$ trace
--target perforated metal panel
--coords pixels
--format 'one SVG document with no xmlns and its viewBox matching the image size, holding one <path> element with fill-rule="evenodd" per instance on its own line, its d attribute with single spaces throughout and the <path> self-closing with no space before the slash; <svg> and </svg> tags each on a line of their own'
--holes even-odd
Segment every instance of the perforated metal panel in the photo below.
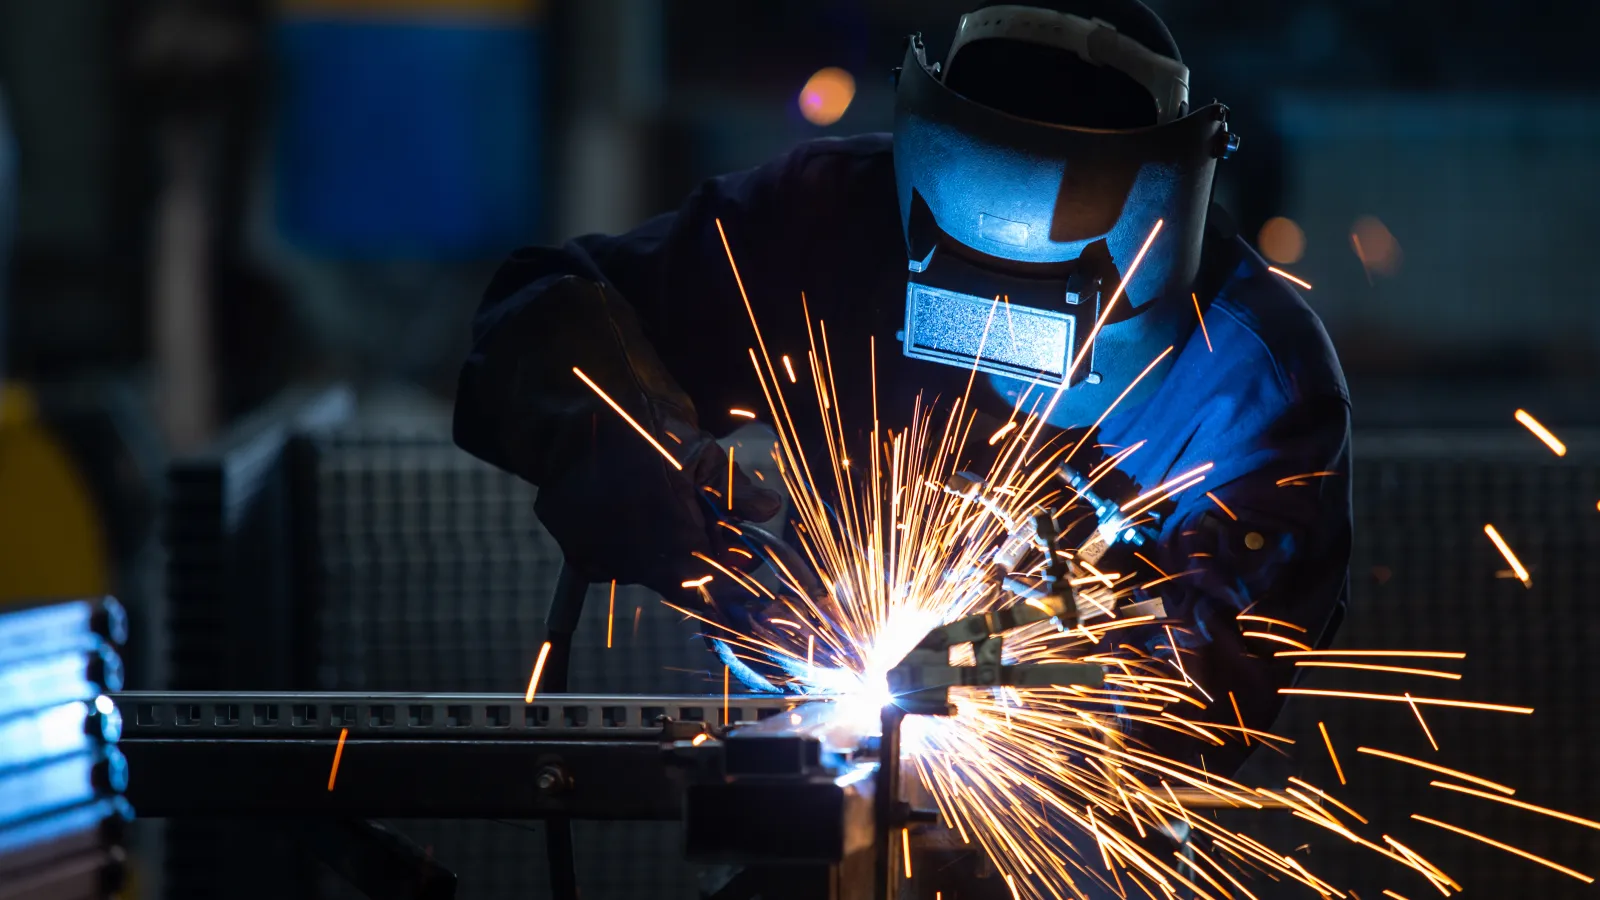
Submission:
<svg viewBox="0 0 1600 900">
<path fill-rule="evenodd" d="M 559 550 L 533 514 L 534 489 L 469 457 L 451 444 L 446 422 L 400 429 L 341 430 L 311 435 L 304 441 L 299 499 L 304 512 L 301 584 L 315 596 L 307 597 L 315 687 L 326 690 L 494 692 L 522 690 L 544 635 L 543 622 L 561 563 Z M 702 693 L 721 688 L 706 673 L 713 660 L 691 626 L 643 589 L 621 587 L 616 593 L 610 650 L 606 649 L 609 585 L 591 587 L 575 641 L 570 684 L 572 691 L 606 693 Z M 392 822 L 459 875 L 462 900 L 542 896 L 547 890 L 543 837 L 538 823 Z M 681 860 L 681 833 L 675 824 L 575 823 L 579 883 L 585 898 L 693 896 L 694 874 Z"/>
<path fill-rule="evenodd" d="M 1519 846 L 1600 877 L 1600 832 L 1428 786 L 1437 775 L 1355 752 L 1358 746 L 1379 748 L 1452 767 L 1512 786 L 1518 799 L 1600 819 L 1596 709 L 1600 702 L 1600 630 L 1592 625 L 1600 571 L 1600 454 L 1587 436 L 1566 435 L 1572 451 L 1560 460 L 1524 432 L 1370 436 L 1355 445 L 1355 541 L 1352 565 L 1352 605 L 1335 647 L 1458 650 L 1468 653 L 1463 662 L 1418 660 L 1397 663 L 1462 672 L 1461 681 L 1324 670 L 1303 686 L 1476 700 L 1536 708 L 1532 716 L 1424 707 L 1424 716 L 1441 749 L 1435 753 L 1407 704 L 1299 697 L 1290 703 L 1278 730 L 1297 739 L 1298 772 L 1349 802 L 1373 821 L 1369 835 L 1390 834 L 1432 859 L 1475 896 L 1581 897 L 1592 893 L 1576 880 L 1409 818 L 1415 812 Z M 1425 881 L 1343 840 L 1281 815 L 1259 819 L 1252 830 L 1286 849 L 1311 843 L 1298 857 L 1341 888 L 1353 886 L 1362 897 L 1378 896 L 1385 886 L 1413 899 L 1432 892 Z M 1510 567 L 1483 532 L 1484 523 L 1493 523 L 1531 573 L 1531 587 L 1498 575 Z M 1350 783 L 1341 788 L 1316 726 L 1325 722 Z M 1269 897 L 1301 895 L 1266 881 L 1256 893 Z"/>
</svg>

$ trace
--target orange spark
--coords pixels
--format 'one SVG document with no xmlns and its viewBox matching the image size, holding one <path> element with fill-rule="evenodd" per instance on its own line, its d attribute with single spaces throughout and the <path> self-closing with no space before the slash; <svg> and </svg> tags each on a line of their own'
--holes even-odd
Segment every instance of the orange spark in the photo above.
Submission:
<svg viewBox="0 0 1600 900">
<path fill-rule="evenodd" d="M 1566 455 L 1567 447 L 1552 433 L 1535 418 L 1524 410 L 1519 408 L 1515 410 L 1514 417 L 1519 423 L 1523 425 L 1550 448 L 1558 457 Z"/>
<path fill-rule="evenodd" d="M 908 880 L 912 878 L 912 864 L 909 843 L 909 828 L 902 828 L 902 843 L 904 862 L 905 876 Z"/>
<path fill-rule="evenodd" d="M 1411 818 L 1466 836 L 1548 867 L 1591 885 L 1596 879 L 1533 854 L 1470 831 L 1414 813 Z"/>
<path fill-rule="evenodd" d="M 1458 674 L 1434 670 L 1403 667 L 1327 661 L 1302 660 L 1296 662 L 1296 667 L 1321 667 L 1351 669 L 1433 677 L 1455 680 L 1459 680 L 1462 676 Z"/>
<path fill-rule="evenodd" d="M 993 446 L 999 442 L 1004 436 L 1017 427 L 1017 421 L 1011 420 L 994 433 L 988 440 L 988 445 Z"/>
<path fill-rule="evenodd" d="M 729 414 L 733 416 L 749 419 L 754 419 L 758 417 L 754 412 L 740 408 L 730 408 Z"/>
<path fill-rule="evenodd" d="M 1277 657 L 1332 656 L 1367 657 L 1395 657 L 1461 659 L 1467 658 L 1465 653 L 1456 651 L 1420 651 L 1398 650 L 1314 650 L 1312 651 L 1280 651 L 1273 654 Z"/>
<path fill-rule="evenodd" d="M 1245 746 L 1249 747 L 1250 741 L 1249 733 L 1242 718 L 1242 714 L 1232 691 L 1229 691 L 1228 694 L 1238 721 Z"/>
<path fill-rule="evenodd" d="M 348 732 L 348 728 L 342 728 L 338 741 L 327 784 L 327 789 L 330 793 L 334 790 L 336 778 L 342 756 L 342 753 Z"/>
<path fill-rule="evenodd" d="M 691 741 L 692 746 L 699 746 L 707 740 L 709 739 L 709 734 L 701 733 L 695 736 Z"/>
<path fill-rule="evenodd" d="M 1409 899 L 1389 889 L 1385 889 L 1381 892 L 1385 895 L 1389 897 L 1393 900 L 1407 900 Z"/>
<path fill-rule="evenodd" d="M 1234 521 L 1238 521 L 1238 516 L 1222 501 L 1212 492 L 1208 491 L 1205 495 L 1210 499 L 1226 514 Z"/>
<path fill-rule="evenodd" d="M 1264 616 L 1244 614 L 1236 615 L 1236 620 L 1243 621 L 1257 621 L 1289 628 L 1302 633 L 1307 633 L 1307 628 L 1283 620 Z"/>
<path fill-rule="evenodd" d="M 1296 777 L 1291 776 L 1288 780 L 1316 794 L 1323 799 L 1327 800 L 1363 824 L 1369 824 L 1368 820 L 1351 808 L 1320 789 Z"/>
<path fill-rule="evenodd" d="M 610 586 L 610 592 L 608 606 L 608 612 L 606 638 L 606 648 L 611 650 L 613 641 L 614 610 L 615 604 L 617 581 L 612 579 Z"/>
<path fill-rule="evenodd" d="M 1453 769 L 1398 754 L 1366 747 L 1358 747 L 1357 752 L 1404 763 L 1448 775 L 1455 778 L 1484 786 L 1508 795 L 1515 794 L 1515 789 L 1489 780 Z"/>
<path fill-rule="evenodd" d="M 733 510 L 734 498 L 734 480 L 736 469 L 734 460 L 735 450 L 735 446 L 731 444 L 728 448 L 728 476 L 727 507 L 730 512 Z"/>
<path fill-rule="evenodd" d="M 1492 524 L 1485 524 L 1484 529 L 1486 534 L 1496 546 L 1510 565 L 1517 578 L 1526 587 L 1530 587 L 1530 575 Z"/>
<path fill-rule="evenodd" d="M 1586 819 L 1529 803 L 1479 791 L 1459 785 L 1435 781 L 1430 781 L 1431 786 L 1454 791 L 1524 809 L 1557 818 L 1594 829 L 1600 830 L 1600 822 Z"/>
<path fill-rule="evenodd" d="M 1268 632 L 1250 631 L 1245 631 L 1240 634 L 1245 637 L 1251 637 L 1275 641 L 1282 643 L 1304 650 L 1311 650 L 1309 646 L 1303 643 L 1284 636 Z"/>
<path fill-rule="evenodd" d="M 789 356 L 786 354 L 782 356 L 782 363 L 785 370 L 791 383 L 797 383 L 797 377 Z"/>
<path fill-rule="evenodd" d="M 1412 699 L 1408 691 L 1406 695 L 1408 703 L 1435 752 L 1439 752 L 1439 747 L 1419 709 Z"/>
<path fill-rule="evenodd" d="M 689 589 L 702 587 L 714 579 L 712 575 L 707 575 L 700 578 L 688 580 L 681 583 L 682 588 Z"/>
<path fill-rule="evenodd" d="M 1307 290 L 1313 289 L 1311 284 L 1275 266 L 1269 266 L 1268 271 Z"/>
<path fill-rule="evenodd" d="M 1128 282 L 1139 266 L 1151 245 L 1164 226 L 1164 220 L 1157 220 L 1150 233 L 1131 263 L 1127 276 L 1120 280 L 1105 308 L 1088 335 L 1088 341 L 1071 363 L 1068 369 L 1068 376 L 1075 372 L 1085 356 L 1092 348 L 1094 342 L 1116 303 L 1123 293 Z M 1054 405 L 1053 402 L 1043 418 L 1047 420 Z M 1063 377 L 1063 385 L 1071 380 Z"/>
<path fill-rule="evenodd" d="M 1300 474 L 1279 479 L 1275 482 L 1276 486 L 1282 486 L 1306 479 L 1314 478 L 1338 476 L 1340 473 L 1332 471 L 1318 471 Z"/>
<path fill-rule="evenodd" d="M 725 664 L 724 671 L 724 695 L 723 724 L 726 728 L 730 723 L 730 667 Z"/>
<path fill-rule="evenodd" d="M 1197 315 L 1197 318 L 1208 348 L 1208 352 L 1214 352 L 1204 320 L 1204 316 L 1200 309 L 1198 302 L 1197 294 L 1192 291 L 1191 295 Z"/>
<path fill-rule="evenodd" d="M 1127 502 L 1119 507 L 1119 512 L 1123 512 L 1173 488 L 1207 472 L 1214 467 L 1214 463 L 1207 462 L 1189 471 L 1174 477 Z"/>
<path fill-rule="evenodd" d="M 532 672 L 525 696 L 525 703 L 532 703 L 536 693 L 538 683 L 551 648 L 551 642 L 547 641 L 542 645 Z"/>
<path fill-rule="evenodd" d="M 1342 767 L 1333 746 L 1328 732 L 1323 722 L 1319 721 L 1318 726 L 1333 763 L 1341 785 L 1347 784 L 1346 778 L 1342 770 Z"/>
<path fill-rule="evenodd" d="M 677 470 L 682 471 L 683 467 L 660 443 L 602 389 L 577 367 L 572 367 L 573 372 L 632 427 Z"/>
<path fill-rule="evenodd" d="M 1431 698 L 1412 698 L 1409 702 L 1426 705 L 1431 705 L 1520 714 L 1533 714 L 1533 708 L 1476 702 Z M 1294 688 L 1282 688 L 1277 692 L 1286 695 L 1320 696 L 1353 699 L 1364 699 L 1404 703 L 1409 701 L 1403 696 L 1329 690 Z"/>
</svg>

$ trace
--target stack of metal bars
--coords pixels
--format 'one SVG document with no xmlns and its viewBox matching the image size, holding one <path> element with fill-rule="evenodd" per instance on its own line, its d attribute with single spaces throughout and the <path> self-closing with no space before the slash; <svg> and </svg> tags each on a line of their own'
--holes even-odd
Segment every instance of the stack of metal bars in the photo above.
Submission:
<svg viewBox="0 0 1600 900">
<path fill-rule="evenodd" d="M 444 421 L 425 425 L 348 427 L 308 435 L 302 460 L 307 470 L 295 502 L 309 512 L 300 526 L 314 534 L 302 572 L 312 611 L 316 689 L 343 691 L 496 692 L 523 690 L 544 637 L 543 622 L 561 563 L 560 551 L 533 514 L 534 488 L 455 449 Z M 609 585 L 592 586 L 575 640 L 569 689 L 578 693 L 704 693 L 720 691 L 721 683 L 707 671 L 714 662 L 692 625 L 641 588 L 617 589 L 608 640 Z M 458 896 L 472 900 L 538 896 L 548 891 L 542 826 L 535 822 L 392 822 L 460 876 Z M 696 890 L 693 871 L 682 862 L 681 828 L 669 823 L 578 823 L 574 825 L 578 879 L 585 898 L 692 897 Z M 347 888 L 325 883 L 323 896 L 349 896 Z"/>
<path fill-rule="evenodd" d="M 106 694 L 123 686 L 119 650 L 127 640 L 127 616 L 115 599 L 99 598 L 30 604 L 0 611 L 0 887 L 3 895 L 71 900 L 108 897 L 119 891 L 124 877 L 123 824 L 132 814 L 122 796 L 128 777 L 127 765 L 116 745 L 121 735 L 121 716 Z"/>
<path fill-rule="evenodd" d="M 1433 748 L 1408 704 L 1304 697 L 1292 699 L 1276 731 L 1297 740 L 1290 772 L 1325 788 L 1373 821 L 1363 834 L 1389 834 L 1431 859 L 1474 895 L 1576 898 L 1592 893 L 1581 882 L 1409 817 L 1415 813 L 1467 828 L 1600 878 L 1600 832 L 1428 785 L 1441 775 L 1358 752 L 1357 747 L 1381 749 L 1474 774 L 1516 789 L 1514 798 L 1600 820 L 1600 783 L 1594 763 L 1600 728 L 1593 714 L 1600 691 L 1600 631 L 1592 627 L 1593 585 L 1600 583 L 1600 438 L 1567 433 L 1568 454 L 1557 458 L 1525 431 L 1484 434 L 1443 432 L 1363 435 L 1356 442 L 1354 482 L 1355 536 L 1351 574 L 1352 604 L 1334 648 L 1463 651 L 1467 659 L 1347 659 L 1456 672 L 1461 680 L 1325 669 L 1306 678 L 1301 687 L 1472 700 L 1535 708 L 1533 716 L 1427 706 L 1420 708 L 1439 749 Z M 1333 873 L 1332 884 L 1371 898 L 1387 887 L 1413 899 L 1433 892 L 1422 878 L 1326 832 L 1286 816 L 1227 817 L 1284 849 L 1310 844 L 1297 858 L 1315 871 Z M 1483 530 L 1492 523 L 1532 575 L 1526 588 Z M 1250 888 L 1263 899 L 1304 895 L 1304 887 L 1262 880 Z M 1341 786 L 1316 723 L 1325 723 L 1348 782 Z"/>
</svg>

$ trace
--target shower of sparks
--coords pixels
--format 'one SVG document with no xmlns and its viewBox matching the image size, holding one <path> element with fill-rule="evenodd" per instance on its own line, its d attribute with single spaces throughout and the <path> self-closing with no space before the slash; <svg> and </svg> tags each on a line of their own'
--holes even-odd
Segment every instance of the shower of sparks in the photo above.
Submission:
<svg viewBox="0 0 1600 900">
<path fill-rule="evenodd" d="M 525 695 L 525 703 L 531 704 L 536 694 L 538 684 L 552 646 L 551 642 L 547 641 L 542 644 L 533 669 Z"/>
<path fill-rule="evenodd" d="M 1439 752 L 1439 747 L 1419 708 L 1412 699 L 1408 692 L 1406 696 L 1410 707 L 1412 711 L 1429 742 L 1435 752 Z"/>
<path fill-rule="evenodd" d="M 650 432 L 643 427 L 578 367 L 573 367 L 572 371 L 580 379 L 637 432 L 677 470 L 682 471 L 683 467 Z"/>
<path fill-rule="evenodd" d="M 1600 822 L 1576 816 L 1506 797 L 1482 792 L 1459 785 L 1436 781 L 1430 781 L 1430 786 L 1449 790 L 1539 813 L 1594 829 L 1600 830 Z"/>
<path fill-rule="evenodd" d="M 1591 885 L 1596 879 L 1561 865 L 1526 851 L 1500 842 L 1460 827 L 1452 825 L 1418 814 L 1412 814 L 1411 818 L 1473 839 L 1545 866 Z"/>
<path fill-rule="evenodd" d="M 1346 785 L 1347 781 L 1338 757 L 1336 753 L 1329 734 L 1324 723 L 1319 720 L 1318 727 L 1323 738 L 1341 785 Z"/>
<path fill-rule="evenodd" d="M 1514 414 L 1514 418 L 1548 446 L 1551 451 L 1559 457 L 1565 455 L 1567 451 L 1566 445 L 1529 413 L 1521 409 L 1517 409 Z"/>
<path fill-rule="evenodd" d="M 1220 499 L 1212 492 L 1207 491 L 1206 496 L 1231 519 L 1238 522 L 1238 516 Z"/>
<path fill-rule="evenodd" d="M 1509 796 L 1515 793 L 1514 788 L 1457 770 L 1394 753 L 1366 747 L 1358 747 L 1357 752 L 1403 763 L 1432 771 L 1498 791 Z"/>
<path fill-rule="evenodd" d="M 1193 740 L 1198 747 L 1295 744 L 1288 738 L 1249 728 L 1230 693 L 1231 715 L 1184 668 L 1176 638 L 1184 623 L 1148 615 L 1117 616 L 1118 605 L 1149 599 L 1148 588 L 1193 574 L 1164 572 L 1139 555 L 1154 573 L 1102 571 L 1091 539 L 1065 555 L 1082 609 L 1103 610 L 1066 630 L 1046 620 L 1005 633 L 1003 664 L 1088 662 L 1105 669 L 1104 686 L 952 687 L 950 716 L 910 716 L 902 724 L 903 764 L 932 797 L 944 827 L 985 852 L 1017 900 L 1067 900 L 1088 880 L 1127 897 L 1130 882 L 1152 898 L 1188 891 L 1205 900 L 1254 896 L 1236 876 L 1248 867 L 1324 896 L 1347 896 L 1290 856 L 1193 810 L 1284 810 L 1422 876 L 1445 896 L 1462 888 L 1434 864 L 1389 835 L 1362 836 L 1368 820 L 1321 789 L 1295 777 L 1281 790 L 1244 785 L 1206 767 L 1156 753 L 1126 727 L 1133 723 Z M 868 342 L 872 379 L 840 393 L 836 362 L 826 322 L 814 319 L 802 294 L 805 329 L 801 372 L 784 353 L 776 364 L 758 323 L 722 222 L 717 227 L 755 339 L 747 354 L 777 436 L 772 458 L 790 497 L 797 550 L 822 586 L 809 591 L 778 556 L 764 556 L 781 588 L 771 618 L 756 617 L 738 632 L 685 607 L 667 605 L 716 633 L 740 658 L 763 665 L 786 690 L 831 701 L 833 722 L 872 735 L 889 695 L 886 676 L 935 626 L 1020 603 L 1043 570 L 1043 554 L 1018 527 L 1047 510 L 1067 521 L 1095 513 L 1057 479 L 1057 470 L 1083 443 L 1066 443 L 1046 425 L 1082 352 L 1056 388 L 1032 384 L 1019 391 L 1008 424 L 990 438 L 991 460 L 976 491 L 947 490 L 948 479 L 964 467 L 977 416 L 969 403 L 976 363 L 964 394 L 934 405 L 917 398 L 908 421 L 887 428 L 878 408 L 875 344 Z M 1274 630 L 1247 633 L 1292 647 L 1275 654 L 1328 670 L 1364 669 L 1451 679 L 1450 672 L 1326 661 L 1344 657 L 1463 659 L 1455 652 L 1394 650 L 1319 651 Z M 1206 462 L 1112 509 L 1099 532 L 1116 535 L 1167 502 L 1192 502 L 1212 470 Z M 1530 708 L 1400 694 L 1283 688 L 1281 694 L 1527 714 Z M 1188 825 L 1190 857 L 1160 855 L 1133 837 L 1167 830 Z M 1508 793 L 1509 787 L 1384 751 L 1359 750 Z M 1157 221 L 1094 327 L 1097 331 L 1162 229 Z M 871 412 L 870 427 L 848 427 L 841 406 Z M 1239 618 L 1304 634 L 1307 626 L 1257 615 Z M 1022 561 L 991 577 L 1000 549 L 1010 546 Z M 804 440 L 796 419 L 814 417 L 821 441 Z M 974 666 L 972 646 L 957 645 L 950 665 Z M 1334 472 L 1310 472 L 1279 483 L 1297 487 Z M 1318 723 L 1342 784 L 1345 776 L 1325 727 Z M 997 297 L 983 332 L 987 342 L 1003 299 Z M 1089 474 L 1094 481 L 1142 441 Z M 909 831 L 901 830 L 902 855 L 910 875 Z M 728 724 L 729 668 L 724 670 L 724 724 Z M 696 555 L 748 590 L 745 580 Z M 584 378 L 625 420 L 627 413 Z M 684 585 L 702 587 L 715 576 L 709 573 Z M 1309 289 L 1310 285 L 1274 268 L 1278 275 Z"/>
<path fill-rule="evenodd" d="M 1359 699 L 1451 707 L 1527 715 L 1531 715 L 1535 711 L 1530 707 L 1525 707 L 1437 698 L 1400 696 L 1396 695 L 1330 690 L 1294 688 L 1281 688 L 1278 693 L 1285 695 L 1315 696 L 1352 699 Z"/>
<path fill-rule="evenodd" d="M 1516 578 L 1526 587 L 1531 587 L 1530 574 L 1492 524 L 1485 524 L 1484 531 L 1509 564 Z"/>
<path fill-rule="evenodd" d="M 1312 651 L 1283 651 L 1275 652 L 1274 657 L 1390 657 L 1413 658 L 1464 659 L 1467 654 L 1457 651 L 1421 651 L 1399 650 L 1314 650 Z"/>
<path fill-rule="evenodd" d="M 1191 295 L 1199 324 L 1209 352 L 1214 352 L 1204 320 L 1204 315 L 1198 302 L 1197 293 L 1192 292 Z"/>
<path fill-rule="evenodd" d="M 331 792 L 334 790 L 336 778 L 342 757 L 342 753 L 348 733 L 348 728 L 344 727 L 341 731 L 336 748 L 327 784 L 327 791 Z"/>
<path fill-rule="evenodd" d="M 1014 420 L 1008 422 L 989 437 L 988 442 L 989 446 L 994 446 L 1009 433 L 1016 428 L 1018 423 Z"/>
<path fill-rule="evenodd" d="M 606 648 L 611 650 L 612 644 L 615 609 L 616 590 L 617 584 L 615 579 L 610 582 L 606 635 Z"/>
<path fill-rule="evenodd" d="M 1269 266 L 1268 271 L 1304 289 L 1311 290 L 1313 285 L 1290 273 L 1275 266 Z"/>
<path fill-rule="evenodd" d="M 1343 662 L 1312 660 L 1302 660 L 1295 663 L 1296 667 L 1315 667 L 1348 669 L 1374 671 L 1457 680 L 1462 679 L 1460 674 L 1427 669 Z"/>
</svg>

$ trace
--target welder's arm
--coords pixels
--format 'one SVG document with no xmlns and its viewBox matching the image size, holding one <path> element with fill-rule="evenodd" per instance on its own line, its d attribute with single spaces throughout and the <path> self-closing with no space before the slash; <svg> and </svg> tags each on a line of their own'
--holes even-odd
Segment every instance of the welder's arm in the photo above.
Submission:
<svg viewBox="0 0 1600 900">
<path fill-rule="evenodd" d="M 717 232 L 718 218 L 731 233 L 753 234 L 774 218 L 784 163 L 709 181 L 680 208 L 622 236 L 590 235 L 560 247 L 519 250 L 497 273 L 474 322 L 473 347 L 460 375 L 454 425 L 455 442 L 468 451 L 539 486 L 537 513 L 569 558 L 589 579 L 642 583 L 665 593 L 693 568 L 691 554 L 727 544 L 710 538 L 715 516 L 702 487 L 726 491 L 727 461 L 698 418 L 695 399 L 731 371 L 745 371 L 749 326 Z M 774 514 L 779 500 L 735 473 L 733 517 L 760 521 Z M 684 466 L 680 472 L 573 373 L 581 368 Z"/>
<path fill-rule="evenodd" d="M 1236 699 L 1247 727 L 1264 730 L 1271 726 L 1285 700 L 1278 689 L 1290 686 L 1296 672 L 1292 660 L 1272 655 L 1295 647 L 1272 638 L 1246 637 L 1245 632 L 1272 633 L 1315 648 L 1331 640 L 1347 601 L 1351 527 L 1349 412 L 1345 400 L 1330 398 L 1298 405 L 1274 427 L 1272 460 L 1265 466 L 1210 490 L 1216 500 L 1196 489 L 1165 527 L 1159 552 L 1162 567 L 1175 578 L 1160 587 L 1168 615 L 1186 624 L 1173 630 L 1187 671 L 1215 700 L 1201 719 L 1236 725 L 1233 703 Z M 1184 758 L 1202 751 L 1213 770 L 1236 768 L 1246 753 L 1237 741 L 1223 748 L 1181 739 Z M 1171 658 L 1165 633 L 1146 635 L 1146 646 L 1154 655 Z M 1290 623 L 1299 629 L 1250 619 L 1239 615 L 1268 617 Z M 1168 745 L 1175 736 L 1152 732 L 1148 739 Z"/>
</svg>

